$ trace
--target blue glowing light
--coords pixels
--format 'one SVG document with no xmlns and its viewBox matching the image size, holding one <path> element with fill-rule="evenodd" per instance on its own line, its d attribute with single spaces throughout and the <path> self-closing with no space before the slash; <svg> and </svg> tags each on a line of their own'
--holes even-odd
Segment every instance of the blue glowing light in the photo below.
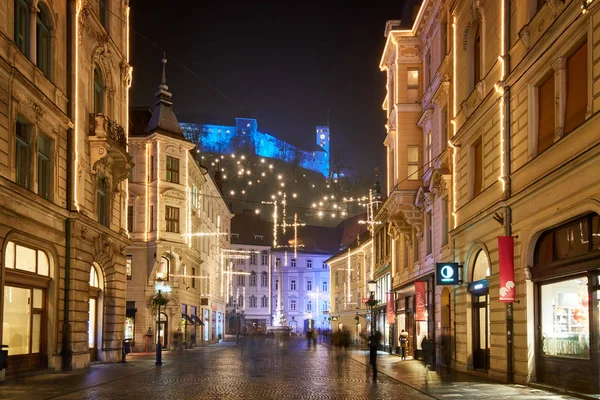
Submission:
<svg viewBox="0 0 600 400">
<path fill-rule="evenodd" d="M 297 163 L 301 167 L 321 174 L 328 178 L 330 169 L 329 162 L 329 136 L 330 132 L 328 126 L 316 126 L 316 142 L 317 146 L 314 151 L 309 151 L 298 148 L 269 134 L 258 131 L 258 125 L 256 119 L 244 118 L 236 118 L 236 126 L 184 123 L 179 123 L 186 139 L 199 144 L 201 151 L 223 154 L 227 154 L 240 152 L 248 154 L 253 153 L 257 156 L 267 158 L 282 160 L 289 163 Z"/>
</svg>

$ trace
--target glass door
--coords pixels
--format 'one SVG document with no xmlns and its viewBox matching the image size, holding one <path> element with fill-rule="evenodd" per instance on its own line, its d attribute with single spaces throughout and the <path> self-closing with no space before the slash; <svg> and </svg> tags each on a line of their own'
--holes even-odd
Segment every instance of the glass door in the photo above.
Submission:
<svg viewBox="0 0 600 400">
<path fill-rule="evenodd" d="M 93 297 L 90 297 L 89 302 L 89 306 L 88 317 L 89 315 L 88 324 L 88 342 L 90 358 L 90 361 L 97 361 L 97 342 L 96 338 L 97 318 L 97 298 Z"/>
<path fill-rule="evenodd" d="M 489 363 L 490 353 L 489 346 L 490 342 L 489 321 L 489 297 L 486 293 L 485 295 L 473 295 L 473 369 L 489 369 Z"/>
</svg>

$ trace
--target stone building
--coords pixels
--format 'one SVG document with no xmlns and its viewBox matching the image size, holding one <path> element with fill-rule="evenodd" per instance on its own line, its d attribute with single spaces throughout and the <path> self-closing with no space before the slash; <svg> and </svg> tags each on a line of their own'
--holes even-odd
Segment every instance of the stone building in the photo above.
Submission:
<svg viewBox="0 0 600 400">
<path fill-rule="evenodd" d="M 388 118 L 388 199 L 380 211 L 392 229 L 399 233 L 392 244 L 393 285 L 398 309 L 407 292 L 406 312 L 419 296 L 410 292 L 411 281 L 424 281 L 424 309 L 428 323 L 427 336 L 434 339 L 436 363 L 450 364 L 461 370 L 478 370 L 497 380 L 523 383 L 536 382 L 589 393 L 600 393 L 598 362 L 598 309 L 589 305 L 596 301 L 598 282 L 597 274 L 600 181 L 595 170 L 599 155 L 598 113 L 600 92 L 593 84 L 598 74 L 593 56 L 600 32 L 593 22 L 600 15 L 594 3 L 539 1 L 516 3 L 504 0 L 443 2 L 424 0 L 410 26 L 396 26 L 390 20 L 381 68 L 388 73 L 388 112 L 392 95 L 399 98 Z M 401 146 L 414 137 L 401 138 L 415 133 L 419 150 L 417 187 L 409 187 L 412 157 L 403 157 Z M 454 285 L 437 284 L 436 264 L 459 263 L 460 284 Z M 402 115 L 404 94 L 415 88 L 419 89 L 420 116 Z M 402 80 L 405 58 L 411 57 L 420 77 L 416 86 Z"/>
<path fill-rule="evenodd" d="M 128 92 L 131 82 L 128 35 L 129 1 L 75 1 L 9 0 L 0 5 L 0 202 L 0 324 L 0 343 L 8 346 L 8 369 L 0 375 L 48 369 L 74 369 L 86 367 L 93 360 L 111 362 L 120 361 L 125 318 L 126 261 L 125 248 L 129 243 L 126 226 L 127 178 L 132 163 L 127 152 L 128 128 Z"/>
<path fill-rule="evenodd" d="M 367 282 L 373 279 L 372 270 L 372 239 L 369 232 L 363 232 L 347 247 L 327 260 L 331 273 L 331 289 L 330 297 L 332 301 L 331 313 L 332 321 L 332 330 L 335 332 L 345 328 L 349 329 L 353 341 L 358 342 L 361 338 L 365 338 L 370 334 L 371 324 L 371 313 L 363 300 L 369 298 Z"/>
<path fill-rule="evenodd" d="M 272 277 L 271 248 L 273 241 L 273 224 L 248 210 L 244 213 L 236 215 L 232 220 L 231 227 L 231 250 L 229 258 L 232 272 L 229 279 L 229 294 L 227 326 L 227 333 L 234 334 L 242 331 L 245 326 L 248 330 L 259 326 L 264 333 L 273 323 L 271 316 L 272 304 Z M 234 274 L 240 271 L 244 274 Z"/>
<path fill-rule="evenodd" d="M 221 273 L 221 251 L 229 248 L 229 232 L 231 215 L 216 183 L 199 161 L 195 146 L 183 136 L 172 107 L 171 94 L 166 83 L 166 59 L 163 59 L 163 73 L 153 110 L 137 109 L 132 111 L 132 131 L 128 148 L 135 164 L 129 183 L 128 221 L 132 243 L 127 252 L 129 266 L 127 292 L 127 336 L 135 342 L 134 351 L 150 351 L 159 339 L 163 348 L 194 347 L 204 342 L 215 342 L 223 331 L 224 315 L 223 277 Z M 161 308 L 159 317 L 156 299 L 159 294 L 168 298 L 168 303 Z"/>
</svg>

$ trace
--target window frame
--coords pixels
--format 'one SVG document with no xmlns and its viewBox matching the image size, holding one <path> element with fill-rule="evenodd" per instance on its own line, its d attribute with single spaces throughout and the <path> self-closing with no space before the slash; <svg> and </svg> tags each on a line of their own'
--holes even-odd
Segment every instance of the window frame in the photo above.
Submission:
<svg viewBox="0 0 600 400">
<path fill-rule="evenodd" d="M 170 156 L 166 156 L 166 163 L 165 161 L 166 168 L 166 172 L 165 181 L 168 182 L 178 184 L 180 183 L 179 176 L 180 178 L 180 162 L 179 158 Z"/>
<path fill-rule="evenodd" d="M 100 114 L 104 115 L 104 104 L 105 82 L 104 75 L 102 69 L 96 64 L 94 64 L 93 75 L 93 106 L 94 114 L 96 115 Z"/>
<path fill-rule="evenodd" d="M 165 205 L 165 218 L 166 226 L 165 231 L 171 233 L 180 233 L 180 211 L 178 207 L 168 206 L 170 205 Z"/>
<path fill-rule="evenodd" d="M 306 264 L 306 269 L 312 269 L 312 259 L 307 259 Z"/>
<path fill-rule="evenodd" d="M 30 41 L 29 32 L 29 26 L 30 20 L 29 18 L 30 10 L 29 6 L 25 0 L 15 0 L 14 5 L 14 41 L 17 47 L 22 54 L 29 58 Z M 20 20 L 21 15 L 20 14 L 21 11 L 24 11 L 25 15 L 24 21 Z M 23 24 L 19 23 L 23 22 Z"/>
<path fill-rule="evenodd" d="M 408 67 L 407 70 L 407 103 L 411 104 L 420 103 L 420 71 L 418 67 Z M 416 72 L 417 72 L 416 83 L 412 84 L 411 81 L 410 74 Z M 416 98 L 415 95 L 415 89 L 416 91 Z"/>
<path fill-rule="evenodd" d="M 36 15 L 36 65 L 42 72 L 47 79 L 50 79 L 52 57 L 51 56 L 51 30 L 49 22 L 50 18 L 50 14 L 45 5 L 40 3 L 38 6 L 39 11 Z M 46 40 L 44 43 L 44 37 Z"/>
<path fill-rule="evenodd" d="M 99 176 L 97 179 L 97 184 L 96 197 L 97 205 L 96 209 L 97 213 L 97 222 L 103 225 L 108 227 L 110 222 L 110 199 L 109 192 L 110 184 L 108 178 L 105 176 Z"/>
<path fill-rule="evenodd" d="M 407 145 L 407 180 L 410 181 L 420 180 L 420 155 L 419 157 L 420 151 L 420 145 Z M 410 155 L 411 149 L 415 150 L 415 154 L 417 154 L 417 161 L 411 160 Z M 413 172 L 413 168 L 417 168 L 414 170 Z"/>
<path fill-rule="evenodd" d="M 30 190 L 31 184 L 31 152 L 32 130 L 32 125 L 28 123 L 25 119 L 18 115 L 15 127 L 15 183 L 20 186 Z M 23 127 L 26 137 L 26 138 L 19 135 L 20 130 L 19 127 Z M 20 164 L 24 161 L 25 170 L 23 172 Z M 25 160 L 21 160 L 21 156 L 25 156 Z"/>
<path fill-rule="evenodd" d="M 291 279 L 290 282 L 290 291 L 296 291 L 297 289 L 297 283 L 296 279 Z"/>
</svg>

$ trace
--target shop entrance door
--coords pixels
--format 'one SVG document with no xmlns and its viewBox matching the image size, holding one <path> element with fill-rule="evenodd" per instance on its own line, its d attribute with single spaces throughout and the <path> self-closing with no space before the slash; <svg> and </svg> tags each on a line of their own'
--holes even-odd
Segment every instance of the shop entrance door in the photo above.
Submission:
<svg viewBox="0 0 600 400">
<path fill-rule="evenodd" d="M 489 323 L 489 294 L 480 295 L 476 294 L 473 297 L 473 369 L 489 370 L 490 355 L 489 342 L 490 342 Z"/>
<path fill-rule="evenodd" d="M 168 341 L 167 342 L 168 334 L 168 318 L 166 314 L 162 313 L 161 314 L 161 320 L 159 323 L 157 320 L 157 330 L 156 328 L 157 336 L 157 343 L 160 342 L 163 350 L 167 349 Z"/>
<path fill-rule="evenodd" d="M 441 304 L 441 356 L 442 365 L 447 366 L 451 365 L 451 330 L 450 295 L 448 288 L 444 287 L 440 298 Z"/>
</svg>

